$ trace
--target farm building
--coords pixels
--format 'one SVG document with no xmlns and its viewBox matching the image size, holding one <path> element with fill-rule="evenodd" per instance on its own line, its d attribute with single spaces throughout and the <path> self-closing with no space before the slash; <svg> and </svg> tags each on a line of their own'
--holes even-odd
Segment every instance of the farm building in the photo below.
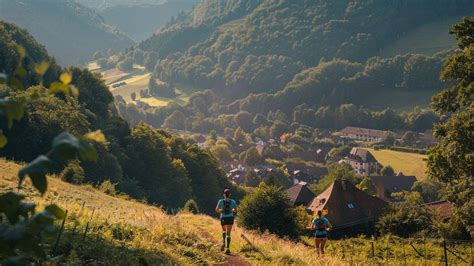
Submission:
<svg viewBox="0 0 474 266">
<path fill-rule="evenodd" d="M 360 234 L 365 234 L 369 235 L 374 233 L 375 222 L 382 213 L 387 204 L 386 202 L 376 197 L 369 195 L 358 189 L 350 182 L 342 180 L 335 180 L 332 185 L 323 192 L 314 198 L 307 206 L 310 211 L 314 214 L 320 210 L 327 212 L 326 216 L 334 227 L 331 237 L 336 238 L 347 236 L 354 236 Z"/>
<path fill-rule="evenodd" d="M 389 201 L 390 194 L 396 192 L 407 191 L 411 191 L 412 186 L 417 180 L 415 176 L 406 176 L 400 173 L 399 175 L 393 176 L 371 176 L 370 178 L 372 183 L 376 190 L 376 196 L 387 201 Z"/>
<path fill-rule="evenodd" d="M 356 127 L 346 127 L 340 131 L 345 137 L 356 140 L 367 142 L 378 142 L 382 141 L 387 137 L 388 131 L 384 131 L 380 130 L 364 128 Z"/>
<path fill-rule="evenodd" d="M 352 148 L 351 152 L 344 158 L 339 163 L 346 163 L 350 165 L 356 173 L 364 176 L 368 176 L 374 173 L 379 172 L 377 171 L 383 167 L 368 150 L 361 148 Z"/>
</svg>

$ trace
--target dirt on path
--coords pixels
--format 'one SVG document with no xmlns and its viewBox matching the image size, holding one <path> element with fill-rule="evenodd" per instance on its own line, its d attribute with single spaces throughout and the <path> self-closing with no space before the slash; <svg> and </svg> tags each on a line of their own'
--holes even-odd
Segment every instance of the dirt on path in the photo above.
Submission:
<svg viewBox="0 0 474 266">
<path fill-rule="evenodd" d="M 251 265 L 249 262 L 236 254 L 229 254 L 231 255 L 226 255 L 226 258 L 228 265 L 233 266 L 244 266 Z"/>
</svg>

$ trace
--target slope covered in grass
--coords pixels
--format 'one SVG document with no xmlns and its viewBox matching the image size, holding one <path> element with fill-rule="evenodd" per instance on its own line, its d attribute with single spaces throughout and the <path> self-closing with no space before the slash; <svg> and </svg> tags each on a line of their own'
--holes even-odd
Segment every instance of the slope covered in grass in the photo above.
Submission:
<svg viewBox="0 0 474 266">
<path fill-rule="evenodd" d="M 58 253 L 64 256 L 60 261 L 67 262 L 77 261 L 95 263 L 137 265 L 140 259 L 145 260 L 151 265 L 163 264 L 222 264 L 239 263 L 239 265 L 250 264 L 282 264 L 295 263 L 301 265 L 314 265 L 317 261 L 312 249 L 304 245 L 281 239 L 271 235 L 261 235 L 236 228 L 233 233 L 232 248 L 234 252 L 230 257 L 220 252 L 220 230 L 219 221 L 209 216 L 201 215 L 181 214 L 174 216 L 167 215 L 158 207 L 105 194 L 88 185 L 78 186 L 63 182 L 54 177 L 49 177 L 48 192 L 42 197 L 27 184 L 20 191 L 28 195 L 28 200 L 36 202 L 41 205 L 52 202 L 59 205 L 68 212 L 65 225 L 65 234 L 61 239 Z M 0 158 L 0 192 L 14 189 L 17 184 L 17 175 L 20 165 Z M 94 209 L 94 214 L 84 243 L 81 242 L 82 235 Z M 336 259 L 328 258 L 322 263 L 330 265 L 340 264 Z M 242 235 L 246 236 L 254 245 L 249 245 Z M 52 245 L 55 239 L 46 241 Z M 84 208 L 80 207 L 85 201 Z"/>
<path fill-rule="evenodd" d="M 392 166 L 396 173 L 401 172 L 405 175 L 415 175 L 418 180 L 423 180 L 427 178 L 426 173 L 426 162 L 424 161 L 428 156 L 424 155 L 412 153 L 401 152 L 389 150 L 378 150 L 368 149 L 383 166 L 389 165 Z"/>
</svg>

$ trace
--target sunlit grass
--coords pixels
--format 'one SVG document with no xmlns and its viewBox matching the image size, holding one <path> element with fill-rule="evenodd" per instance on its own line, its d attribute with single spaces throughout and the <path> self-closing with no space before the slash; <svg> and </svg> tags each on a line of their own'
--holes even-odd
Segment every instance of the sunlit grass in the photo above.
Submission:
<svg viewBox="0 0 474 266">
<path fill-rule="evenodd" d="M 401 172 L 405 175 L 414 175 L 419 180 L 423 180 L 427 178 L 426 173 L 426 162 L 423 160 L 428 157 L 425 155 L 388 150 L 378 150 L 368 149 L 383 166 L 389 165 L 392 166 L 396 173 Z"/>
</svg>

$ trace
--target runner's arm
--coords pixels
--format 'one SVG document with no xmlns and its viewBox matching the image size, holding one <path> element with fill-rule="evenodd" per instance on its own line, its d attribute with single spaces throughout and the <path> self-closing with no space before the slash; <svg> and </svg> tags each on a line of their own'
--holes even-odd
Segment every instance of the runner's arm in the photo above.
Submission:
<svg viewBox="0 0 474 266">
<path fill-rule="evenodd" d="M 328 220 L 328 231 L 332 231 L 333 227 L 332 225 Z"/>
<path fill-rule="evenodd" d="M 216 206 L 215 210 L 219 215 L 221 212 L 221 210 L 220 205 L 221 205 L 220 202 L 222 201 L 219 200 Z"/>
</svg>

